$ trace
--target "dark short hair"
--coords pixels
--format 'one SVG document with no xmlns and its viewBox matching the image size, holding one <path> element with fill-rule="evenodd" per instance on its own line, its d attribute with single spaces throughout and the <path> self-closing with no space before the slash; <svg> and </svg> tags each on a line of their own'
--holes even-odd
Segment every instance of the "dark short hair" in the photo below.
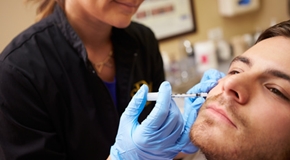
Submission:
<svg viewBox="0 0 290 160">
<path fill-rule="evenodd" d="M 263 32 L 262 33 L 258 38 L 256 42 L 257 43 L 265 39 L 272 38 L 270 37 L 282 36 L 290 38 L 290 20 L 286 20 L 288 21 L 283 21 L 275 25 L 270 27 Z"/>
</svg>

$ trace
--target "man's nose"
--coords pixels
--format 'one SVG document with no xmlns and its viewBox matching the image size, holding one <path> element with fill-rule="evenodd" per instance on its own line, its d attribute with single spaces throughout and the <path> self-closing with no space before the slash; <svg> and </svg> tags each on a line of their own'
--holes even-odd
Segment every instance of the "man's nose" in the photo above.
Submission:
<svg viewBox="0 0 290 160">
<path fill-rule="evenodd" d="M 237 102 L 241 104 L 245 104 L 249 99 L 251 88 L 251 84 L 253 84 L 253 82 L 248 74 L 244 73 L 239 73 L 241 74 L 229 75 L 222 80 L 223 81 L 222 85 L 222 89 L 225 93 L 227 95 L 231 98 L 235 100 Z"/>
</svg>

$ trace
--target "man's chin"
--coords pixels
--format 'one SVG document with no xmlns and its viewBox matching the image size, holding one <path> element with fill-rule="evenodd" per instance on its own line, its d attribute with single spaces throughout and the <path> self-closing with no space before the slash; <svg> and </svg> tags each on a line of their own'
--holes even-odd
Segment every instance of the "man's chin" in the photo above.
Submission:
<svg viewBox="0 0 290 160">
<path fill-rule="evenodd" d="M 207 158 L 207 160 L 210 160 L 212 156 L 224 152 L 220 150 L 220 148 L 221 145 L 220 142 L 225 141 L 220 138 L 216 136 L 218 135 L 216 134 L 218 131 L 214 129 L 214 122 L 208 119 L 201 122 L 197 123 L 195 123 L 192 127 L 190 133 L 190 137 L 193 144 L 198 147 Z M 214 157 L 215 160 L 217 160 L 218 157 Z"/>
<path fill-rule="evenodd" d="M 190 138 L 193 144 L 200 148 L 204 148 L 203 147 L 208 140 L 209 136 L 210 138 L 209 131 L 209 126 L 208 122 L 205 121 L 207 120 L 200 122 L 195 122 L 195 123 L 192 127 L 190 133 Z"/>
</svg>

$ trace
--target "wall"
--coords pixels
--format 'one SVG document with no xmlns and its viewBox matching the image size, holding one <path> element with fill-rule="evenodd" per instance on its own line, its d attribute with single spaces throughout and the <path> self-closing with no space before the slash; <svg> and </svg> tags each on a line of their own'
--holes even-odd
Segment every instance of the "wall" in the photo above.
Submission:
<svg viewBox="0 0 290 160">
<path fill-rule="evenodd" d="M 287 0 L 260 0 L 260 9 L 247 14 L 241 15 L 234 17 L 223 17 L 219 14 L 218 9 L 218 4 L 217 0 L 193 0 L 195 16 L 196 18 L 197 32 L 190 34 L 181 37 L 160 42 L 160 49 L 167 52 L 171 55 L 173 55 L 178 58 L 180 58 L 181 54 L 178 47 L 182 39 L 187 39 L 193 42 L 207 40 L 208 34 L 208 30 L 213 28 L 220 27 L 223 31 L 223 35 L 225 39 L 230 41 L 232 37 L 237 35 L 241 35 L 245 33 L 252 33 L 259 29 L 263 29 L 269 26 L 272 19 L 275 19 L 277 22 L 285 20 L 289 18 L 287 5 L 288 6 Z"/>
<path fill-rule="evenodd" d="M 14 37 L 34 22 L 35 11 L 35 7 L 31 5 L 26 6 L 23 4 L 23 0 L 0 0 L 0 53 L 4 48 L 12 39 Z"/>
<path fill-rule="evenodd" d="M 160 42 L 160 48 L 162 51 L 166 51 L 173 55 L 180 57 L 180 53 L 178 49 L 179 45 L 181 39 L 187 39 L 194 43 L 194 42 L 208 39 L 207 38 L 207 30 L 217 27 L 221 27 L 223 31 L 225 39 L 229 39 L 233 36 L 241 34 L 250 32 L 254 32 L 258 28 L 263 28 L 268 27 L 272 18 L 275 18 L 277 22 L 288 19 L 287 0 L 260 0 L 261 4 L 260 10 L 245 15 L 239 16 L 233 18 L 229 18 L 221 17 L 218 12 L 218 5 L 217 0 L 193 0 L 194 5 L 197 29 L 197 32 L 192 34 Z M 0 53 L 4 48 L 11 40 L 15 36 L 34 22 L 35 6 L 24 6 L 23 1 L 21 0 L 0 0 Z"/>
</svg>

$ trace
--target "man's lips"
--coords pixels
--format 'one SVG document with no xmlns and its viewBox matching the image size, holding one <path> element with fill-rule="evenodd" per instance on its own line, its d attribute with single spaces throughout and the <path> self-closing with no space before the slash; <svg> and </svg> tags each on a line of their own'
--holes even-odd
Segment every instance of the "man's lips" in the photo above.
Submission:
<svg viewBox="0 0 290 160">
<path fill-rule="evenodd" d="M 227 115 L 225 111 L 221 109 L 213 107 L 208 107 L 207 109 L 213 113 L 211 114 L 214 114 L 223 120 L 236 128 L 237 128 L 237 127 Z"/>
</svg>

